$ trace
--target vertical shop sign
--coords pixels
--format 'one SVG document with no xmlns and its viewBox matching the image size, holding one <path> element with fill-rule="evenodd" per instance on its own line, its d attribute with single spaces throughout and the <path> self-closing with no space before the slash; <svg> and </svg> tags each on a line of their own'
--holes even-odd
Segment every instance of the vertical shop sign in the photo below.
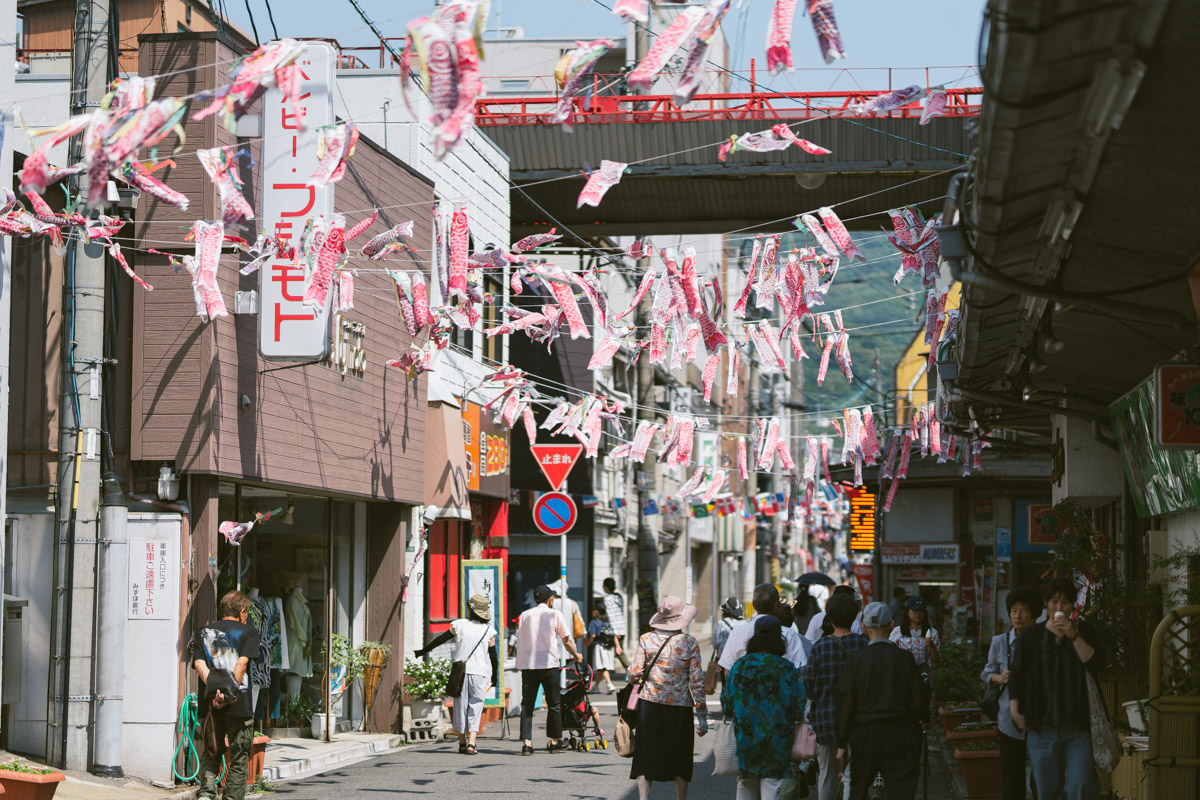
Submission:
<svg viewBox="0 0 1200 800">
<path fill-rule="evenodd" d="M 873 551 L 875 547 L 876 524 L 875 520 L 876 502 L 875 495 L 865 488 L 847 490 L 847 496 L 850 503 L 850 550 L 855 551 Z"/>
<path fill-rule="evenodd" d="M 461 607 L 466 610 L 468 598 L 479 593 L 490 599 L 491 624 L 496 640 L 498 653 L 504 654 L 507 650 L 505 639 L 505 606 L 503 588 L 503 561 L 498 559 L 482 559 L 478 560 L 464 560 L 460 563 L 461 573 L 460 585 L 462 589 Z M 490 706 L 502 705 L 504 701 L 504 674 L 503 658 L 499 658 L 499 676 L 496 684 L 491 687 L 485 697 L 485 705 Z"/>
<path fill-rule="evenodd" d="M 128 541 L 127 594 L 127 619 L 172 619 L 172 610 L 178 599 L 175 583 L 175 571 L 167 568 L 172 560 L 169 554 L 169 542 L 164 539 L 153 539 L 142 537 L 130 537 Z"/>
<path fill-rule="evenodd" d="M 335 123 L 333 100 L 335 54 L 331 45 L 310 41 L 297 61 L 302 77 L 299 115 L 278 89 L 267 89 L 262 102 L 262 173 L 263 197 L 260 229 L 278 237 L 286 248 L 298 247 L 307 220 L 312 216 L 333 214 L 334 186 L 315 187 L 307 183 L 317 166 L 317 128 Z M 260 271 L 259 351 L 264 358 L 282 360 L 320 360 L 328 356 L 330 348 L 329 322 L 332 291 L 322 309 L 304 305 L 305 269 L 280 253 Z"/>
<path fill-rule="evenodd" d="M 864 606 L 873 601 L 874 581 L 874 566 L 870 564 L 851 564 L 851 569 L 858 584 L 860 593 L 864 601 Z"/>
<path fill-rule="evenodd" d="M 483 411 L 479 405 L 469 402 L 462 402 L 463 438 L 467 462 L 468 490 L 490 496 L 506 498 L 509 491 L 510 441 L 508 432 L 495 424 L 488 413 Z"/>
</svg>

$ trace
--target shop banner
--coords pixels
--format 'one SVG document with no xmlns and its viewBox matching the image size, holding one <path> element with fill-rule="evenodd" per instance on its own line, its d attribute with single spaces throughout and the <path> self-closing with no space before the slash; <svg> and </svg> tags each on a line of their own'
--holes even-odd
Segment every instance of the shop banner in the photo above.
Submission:
<svg viewBox="0 0 1200 800">
<path fill-rule="evenodd" d="M 491 687 L 485 696 L 485 706 L 501 706 L 504 702 L 505 673 L 504 668 L 504 655 L 507 651 L 506 642 L 504 588 L 505 580 L 502 559 L 482 559 L 478 560 L 464 560 L 460 562 L 460 584 L 462 588 L 461 607 L 466 610 L 468 597 L 479 594 L 490 598 L 491 622 L 495 634 L 499 665 L 498 682 Z"/>
<path fill-rule="evenodd" d="M 859 590 L 863 598 L 863 605 L 874 601 L 874 567 L 870 564 L 851 564 L 851 570 L 858 584 Z"/>
<path fill-rule="evenodd" d="M 1163 515 L 1200 507 L 1200 450 L 1162 449 L 1155 444 L 1159 395 L 1152 379 L 1144 382 L 1109 406 L 1109 413 L 1124 464 L 1128 483 L 1139 517 Z M 1189 391 L 1184 390 L 1183 403 L 1191 402 Z"/>
<path fill-rule="evenodd" d="M 509 469 L 510 461 L 509 432 L 492 422 L 490 413 L 484 412 L 478 404 L 464 401 L 462 405 L 463 439 L 467 460 L 468 490 L 493 497 L 508 498 L 510 484 Z"/>
</svg>

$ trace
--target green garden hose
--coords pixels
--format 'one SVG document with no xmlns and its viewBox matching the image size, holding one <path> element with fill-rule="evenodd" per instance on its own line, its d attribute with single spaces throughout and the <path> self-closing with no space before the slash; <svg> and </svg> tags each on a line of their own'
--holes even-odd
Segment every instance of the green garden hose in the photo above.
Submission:
<svg viewBox="0 0 1200 800">
<path fill-rule="evenodd" d="M 193 693 L 186 696 L 180 711 L 177 727 L 179 742 L 173 755 L 172 770 L 174 777 L 184 783 L 190 783 L 197 780 L 201 766 L 201 758 L 194 739 L 200 726 L 198 715 L 198 697 Z M 185 772 L 193 762 L 195 768 L 187 775 L 181 775 L 178 770 L 181 748 L 184 754 L 183 765 Z M 225 760 L 222 756 L 222 768 L 218 783 L 223 779 L 225 771 Z"/>
</svg>

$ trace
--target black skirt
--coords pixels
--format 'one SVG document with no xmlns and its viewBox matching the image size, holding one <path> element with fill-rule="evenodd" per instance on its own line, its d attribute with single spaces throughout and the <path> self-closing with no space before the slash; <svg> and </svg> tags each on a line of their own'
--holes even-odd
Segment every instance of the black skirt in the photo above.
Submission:
<svg viewBox="0 0 1200 800">
<path fill-rule="evenodd" d="M 695 732 L 693 720 L 693 709 L 689 706 L 672 706 L 641 700 L 638 704 L 638 720 L 636 730 L 636 745 L 631 768 L 630 778 L 643 776 L 652 781 L 670 782 L 678 777 L 691 782 L 693 771 L 693 753 Z"/>
</svg>

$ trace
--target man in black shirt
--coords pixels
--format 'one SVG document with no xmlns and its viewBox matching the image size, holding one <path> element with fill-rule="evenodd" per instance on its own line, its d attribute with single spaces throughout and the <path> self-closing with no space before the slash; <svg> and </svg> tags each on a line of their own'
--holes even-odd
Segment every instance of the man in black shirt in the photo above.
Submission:
<svg viewBox="0 0 1200 800">
<path fill-rule="evenodd" d="M 220 620 L 207 625 L 196 632 L 193 644 L 193 664 L 201 683 L 198 693 L 202 719 L 212 709 L 219 752 L 221 740 L 228 739 L 228 749 L 224 754 L 227 764 L 225 800 L 243 800 L 246 789 L 249 755 L 253 737 L 253 718 L 252 698 L 247 670 L 249 662 L 259 655 L 260 637 L 258 631 L 246 623 L 251 599 L 240 591 L 232 591 L 223 596 L 219 605 Z M 221 753 L 211 754 L 206 751 L 201 765 L 199 797 L 216 799 L 222 766 Z"/>
<path fill-rule="evenodd" d="M 928 705 L 924 702 L 919 671 L 913 656 L 888 640 L 894 622 L 889 607 L 881 602 L 871 602 L 862 613 L 862 625 L 870 641 L 867 646 L 849 654 L 841 680 L 841 697 L 837 732 L 839 761 L 844 761 L 846 748 L 850 749 L 850 800 L 867 800 L 876 775 L 882 773 L 889 800 L 914 800 L 919 776 L 923 740 L 922 725 L 928 718 Z"/>
</svg>

